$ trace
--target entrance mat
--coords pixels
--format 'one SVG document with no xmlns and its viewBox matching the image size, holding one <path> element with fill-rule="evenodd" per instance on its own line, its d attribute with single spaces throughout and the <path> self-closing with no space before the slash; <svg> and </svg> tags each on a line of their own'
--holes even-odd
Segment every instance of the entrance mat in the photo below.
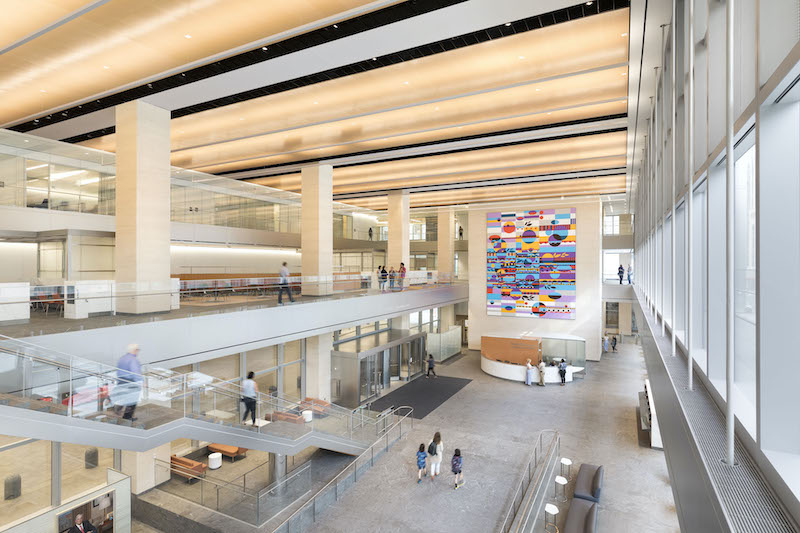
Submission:
<svg viewBox="0 0 800 533">
<path fill-rule="evenodd" d="M 473 380 L 444 376 L 436 378 L 432 377 L 427 380 L 423 375 L 392 392 L 376 400 L 372 404 L 371 409 L 379 412 L 392 407 L 411 406 L 414 410 L 411 416 L 417 419 L 422 419 L 441 405 Z"/>
</svg>

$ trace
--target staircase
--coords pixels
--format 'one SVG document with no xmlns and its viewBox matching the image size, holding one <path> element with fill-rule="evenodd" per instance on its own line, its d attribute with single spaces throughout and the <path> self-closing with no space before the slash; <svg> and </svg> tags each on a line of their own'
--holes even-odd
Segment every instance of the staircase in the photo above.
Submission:
<svg viewBox="0 0 800 533">
<path fill-rule="evenodd" d="M 342 407 L 310 399 L 303 400 L 280 395 L 260 393 L 257 398 L 257 419 L 255 425 L 241 423 L 240 400 L 242 393 L 238 385 L 196 372 L 180 374 L 164 369 L 155 369 L 120 381 L 118 368 L 43 348 L 27 342 L 0 336 L 0 424 L 8 435 L 136 451 L 145 451 L 179 438 L 186 438 L 232 445 L 292 456 L 310 446 L 358 456 L 369 447 L 383 428 L 393 423 L 395 414 L 357 413 Z M 123 405 L 137 403 L 134 420 L 123 418 Z"/>
</svg>

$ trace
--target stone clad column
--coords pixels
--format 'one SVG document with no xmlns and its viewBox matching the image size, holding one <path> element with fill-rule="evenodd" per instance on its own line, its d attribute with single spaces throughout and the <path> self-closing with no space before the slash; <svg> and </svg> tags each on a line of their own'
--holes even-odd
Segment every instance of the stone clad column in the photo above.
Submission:
<svg viewBox="0 0 800 533">
<path fill-rule="evenodd" d="M 409 200 L 409 194 L 405 191 L 391 191 L 388 196 L 388 231 L 387 254 L 387 272 L 391 266 L 398 270 L 401 262 L 405 264 L 406 268 L 410 270 Z"/>
<path fill-rule="evenodd" d="M 437 257 L 437 270 L 442 281 L 448 281 L 452 280 L 454 269 L 454 243 L 456 235 L 455 232 L 454 209 L 450 208 L 438 208 Z"/>
<path fill-rule="evenodd" d="M 301 182 L 302 223 L 301 232 L 302 274 L 303 278 L 302 295 L 320 295 L 331 294 L 333 289 L 332 279 L 333 271 L 333 222 L 332 199 L 332 165 L 317 165 L 303 168 L 301 175 Z"/>
<path fill-rule="evenodd" d="M 116 162 L 116 228 L 115 255 L 117 303 L 116 310 L 121 313 L 138 314 L 170 310 L 170 123 L 170 112 L 138 100 L 116 106 L 116 137 L 117 141 Z"/>
<path fill-rule="evenodd" d="M 333 349 L 333 337 L 332 332 L 320 335 L 306 338 L 306 396 L 325 401 L 331 401 L 331 352 Z"/>
</svg>

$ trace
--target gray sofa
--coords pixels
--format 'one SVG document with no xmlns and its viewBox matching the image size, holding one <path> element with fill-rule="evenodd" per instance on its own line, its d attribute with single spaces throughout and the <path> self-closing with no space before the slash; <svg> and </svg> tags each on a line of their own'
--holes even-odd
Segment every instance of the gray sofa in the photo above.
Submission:
<svg viewBox="0 0 800 533">
<path fill-rule="evenodd" d="M 597 528 L 597 503 L 579 498 L 573 498 L 569 508 L 567 516 L 562 533 L 595 533 Z"/>
<path fill-rule="evenodd" d="M 576 481 L 574 492 L 574 498 L 582 499 L 592 502 L 599 502 L 603 484 L 604 470 L 602 466 L 598 466 L 586 464 L 581 464 Z"/>
</svg>

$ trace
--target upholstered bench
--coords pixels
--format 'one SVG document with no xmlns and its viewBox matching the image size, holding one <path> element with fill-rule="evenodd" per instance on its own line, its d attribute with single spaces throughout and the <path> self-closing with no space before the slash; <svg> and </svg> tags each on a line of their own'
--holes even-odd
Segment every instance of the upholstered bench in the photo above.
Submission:
<svg viewBox="0 0 800 533">
<path fill-rule="evenodd" d="M 563 528 L 562 533 L 595 533 L 597 526 L 597 503 L 587 500 L 579 498 L 573 498 L 569 508 L 566 520 Z"/>
<path fill-rule="evenodd" d="M 188 458 L 172 455 L 170 461 L 172 468 L 172 472 L 190 481 L 195 478 L 204 476 L 207 469 L 207 465 L 201 462 L 193 460 Z"/>
<path fill-rule="evenodd" d="M 299 424 L 305 424 L 305 420 L 301 414 L 290 413 L 288 412 L 275 411 L 271 414 L 271 418 L 273 422 L 282 421 Z"/>
<path fill-rule="evenodd" d="M 583 463 L 580 467 L 575 484 L 574 497 L 594 502 L 599 502 L 604 479 L 604 470 L 603 466 L 597 466 Z"/>
<path fill-rule="evenodd" d="M 213 443 L 208 445 L 209 452 L 215 453 L 213 452 L 219 453 L 230 458 L 233 463 L 237 458 L 246 456 L 247 448 L 244 448 L 235 446 L 220 444 Z"/>
</svg>

